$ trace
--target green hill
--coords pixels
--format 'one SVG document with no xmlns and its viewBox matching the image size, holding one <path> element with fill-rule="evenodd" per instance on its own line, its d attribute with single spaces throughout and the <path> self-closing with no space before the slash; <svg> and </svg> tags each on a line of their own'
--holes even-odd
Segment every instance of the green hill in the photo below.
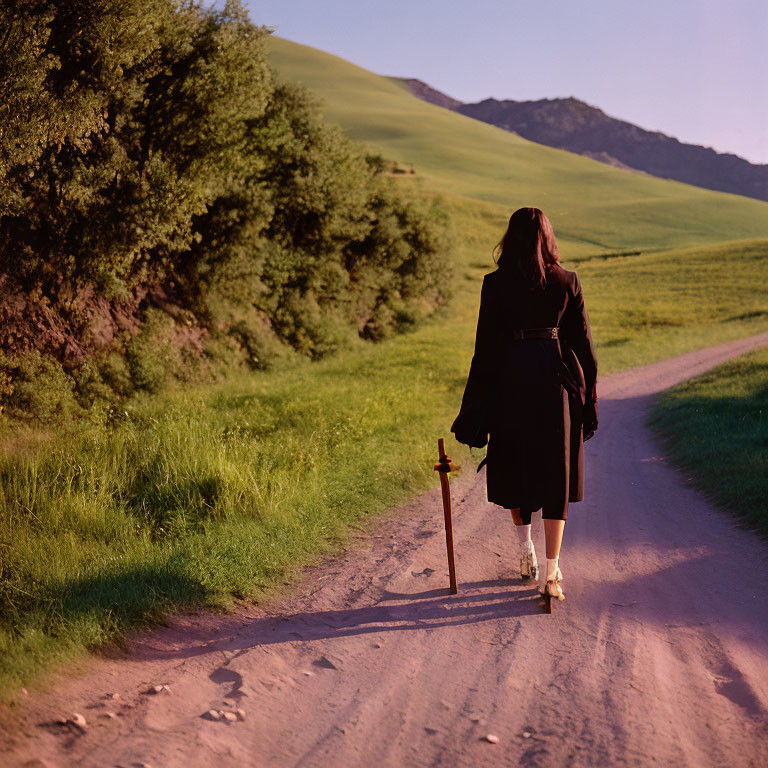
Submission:
<svg viewBox="0 0 768 768">
<path fill-rule="evenodd" d="M 325 116 L 343 127 L 347 134 L 391 159 L 415 165 L 417 183 L 451 196 L 462 196 L 498 204 L 500 216 L 526 204 L 541 207 L 551 218 L 566 258 L 609 251 L 666 249 L 748 238 L 768 237 L 768 204 L 732 194 L 718 193 L 613 167 L 567 152 L 530 142 L 506 131 L 418 100 L 400 85 L 325 52 L 274 37 L 270 41 L 270 58 L 282 78 L 301 82 L 323 100 Z"/>
</svg>

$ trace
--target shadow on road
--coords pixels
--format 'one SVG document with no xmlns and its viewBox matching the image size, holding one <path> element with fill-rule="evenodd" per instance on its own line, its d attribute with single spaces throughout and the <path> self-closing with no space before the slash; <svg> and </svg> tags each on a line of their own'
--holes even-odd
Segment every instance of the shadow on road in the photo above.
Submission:
<svg viewBox="0 0 768 768">
<path fill-rule="evenodd" d="M 526 583 L 510 579 L 461 583 L 458 595 L 451 595 L 448 588 L 437 588 L 415 593 L 384 592 L 377 604 L 358 608 L 293 613 L 289 615 L 258 618 L 242 624 L 238 633 L 219 643 L 221 632 L 198 635 L 190 646 L 165 648 L 142 646 L 141 660 L 183 659 L 221 651 L 235 651 L 288 642 L 306 642 L 382 632 L 432 630 L 486 621 L 542 615 L 541 600 L 533 580 Z"/>
</svg>

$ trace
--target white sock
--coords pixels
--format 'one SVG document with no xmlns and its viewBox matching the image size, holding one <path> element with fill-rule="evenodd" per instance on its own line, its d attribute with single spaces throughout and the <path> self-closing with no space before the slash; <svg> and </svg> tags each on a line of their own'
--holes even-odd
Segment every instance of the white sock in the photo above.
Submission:
<svg viewBox="0 0 768 768">
<path fill-rule="evenodd" d="M 531 536 L 531 524 L 526 525 L 514 526 L 520 541 L 522 549 L 527 552 L 530 552 L 533 547 Z"/>
<path fill-rule="evenodd" d="M 549 558 L 546 559 L 547 564 L 546 575 L 546 579 L 549 580 L 554 579 L 557 573 L 559 557 L 551 559 Z"/>
</svg>

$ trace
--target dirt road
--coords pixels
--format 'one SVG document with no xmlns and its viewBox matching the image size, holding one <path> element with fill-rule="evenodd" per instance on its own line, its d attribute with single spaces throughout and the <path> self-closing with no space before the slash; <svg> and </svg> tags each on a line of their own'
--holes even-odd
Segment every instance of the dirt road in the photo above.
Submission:
<svg viewBox="0 0 768 768">
<path fill-rule="evenodd" d="M 297 590 L 265 610 L 250 608 L 229 616 L 196 615 L 174 619 L 171 625 L 132 641 L 128 657 L 96 660 L 85 675 L 61 683 L 56 693 L 30 697 L 21 707 L 10 765 L 61 766 L 367 766 L 768 766 L 768 545 L 716 510 L 669 465 L 643 423 L 649 401 L 658 392 L 738 354 L 768 342 L 767 333 L 600 379 L 600 430 L 586 446 L 586 501 L 571 507 L 562 560 L 566 603 L 552 615 L 543 614 L 534 586 L 515 577 L 517 543 L 507 512 L 486 503 L 483 472 L 453 480 L 459 595 L 448 595 L 439 490 L 423 495 L 360 538 L 344 558 L 311 570 Z M 85 715 L 87 728 L 54 726 L 55 718 L 75 711 Z M 240 708 L 244 720 L 206 719 L 205 712 Z M 541 519 L 534 522 L 534 539 L 543 555 Z M 166 684 L 160 693 L 148 693 L 152 686 Z"/>
</svg>

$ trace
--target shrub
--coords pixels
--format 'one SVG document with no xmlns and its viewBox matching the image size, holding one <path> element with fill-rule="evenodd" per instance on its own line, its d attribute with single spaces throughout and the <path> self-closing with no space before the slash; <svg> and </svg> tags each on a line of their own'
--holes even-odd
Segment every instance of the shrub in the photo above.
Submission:
<svg viewBox="0 0 768 768">
<path fill-rule="evenodd" d="M 26 352 L 11 355 L 0 352 L 0 381 L 2 385 L 0 392 L 0 404 L 11 416 L 22 417 L 33 415 L 41 422 L 49 423 L 77 413 L 78 408 L 73 391 L 73 382 L 58 362 L 42 355 L 34 349 Z"/>
<path fill-rule="evenodd" d="M 68 297 L 89 293 L 113 302 L 126 301 L 146 318 L 146 327 L 126 345 L 127 372 L 105 351 L 99 364 L 79 372 L 74 385 L 81 402 L 138 389 L 157 391 L 170 373 L 191 376 L 196 356 L 173 352 L 174 336 L 153 311 L 158 296 L 191 312 L 195 323 L 217 336 L 228 335 L 237 345 L 217 344 L 256 369 L 272 364 L 282 343 L 313 359 L 347 345 L 355 334 L 378 340 L 409 325 L 444 301 L 449 252 L 440 206 L 402 198 L 388 172 L 392 164 L 366 153 L 323 119 L 317 103 L 301 86 L 278 82 L 268 64 L 264 43 L 269 31 L 251 24 L 239 2 L 229 0 L 219 9 L 188 0 L 28 0 L 0 6 L 0 126 L 0 282 L 12 291 L 42 296 L 51 310 L 74 318 L 79 310 Z M 92 353 L 95 345 L 78 338 L 79 347 Z M 88 323 L 68 323 L 85 335 Z M 117 351 L 125 337 L 112 342 Z"/>
<path fill-rule="evenodd" d="M 173 320 L 160 310 L 150 309 L 146 314 L 140 332 L 130 340 L 126 352 L 126 361 L 134 389 L 156 392 L 173 376 L 182 378 L 183 360 L 181 350 L 175 342 L 175 326 Z"/>
</svg>

